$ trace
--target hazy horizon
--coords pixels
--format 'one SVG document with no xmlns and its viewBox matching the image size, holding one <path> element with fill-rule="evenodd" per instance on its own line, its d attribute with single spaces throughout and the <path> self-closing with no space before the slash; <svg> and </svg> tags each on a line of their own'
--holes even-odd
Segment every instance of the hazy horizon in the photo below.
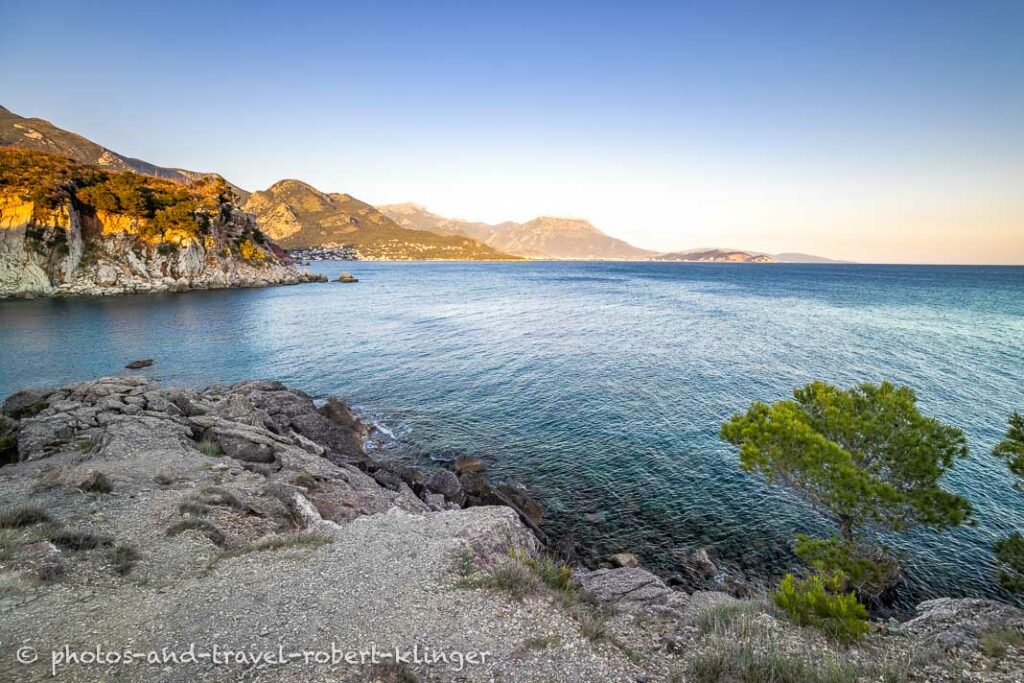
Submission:
<svg viewBox="0 0 1024 683">
<path fill-rule="evenodd" d="M 151 7 L 118 1 L 87 6 L 59 1 L 44 6 L 16 0 L 0 8 L 0 55 L 6 66 L 0 103 L 21 116 L 43 118 L 125 155 L 167 166 L 217 172 L 248 190 L 264 189 L 281 178 L 298 178 L 324 191 L 345 192 L 375 205 L 413 202 L 443 216 L 490 223 L 524 221 L 543 215 L 585 218 L 610 235 L 654 251 L 685 251 L 709 245 L 769 253 L 800 252 L 859 262 L 1024 264 L 1024 4 L 1017 2 L 850 3 L 846 5 L 727 3 L 704 8 L 666 4 L 455 5 L 251 4 L 236 8 L 193 2 Z"/>
</svg>

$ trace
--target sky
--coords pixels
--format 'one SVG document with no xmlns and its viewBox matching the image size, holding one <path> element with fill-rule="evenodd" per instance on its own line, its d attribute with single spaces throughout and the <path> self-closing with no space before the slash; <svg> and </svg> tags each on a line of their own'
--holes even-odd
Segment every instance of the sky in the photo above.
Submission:
<svg viewBox="0 0 1024 683">
<path fill-rule="evenodd" d="M 21 115 L 44 118 L 119 152 L 158 164 L 220 173 L 246 190 L 264 189 L 281 178 L 299 178 L 325 191 L 345 192 L 375 204 L 413 201 L 443 216 L 497 222 L 549 215 L 587 218 L 606 233 L 659 252 L 717 246 L 769 252 L 798 251 L 863 262 L 1024 263 L 1024 4 L 1021 0 L 805 2 L 357 2 L 83 2 L 4 0 L 0 4 L 0 104 Z"/>
</svg>

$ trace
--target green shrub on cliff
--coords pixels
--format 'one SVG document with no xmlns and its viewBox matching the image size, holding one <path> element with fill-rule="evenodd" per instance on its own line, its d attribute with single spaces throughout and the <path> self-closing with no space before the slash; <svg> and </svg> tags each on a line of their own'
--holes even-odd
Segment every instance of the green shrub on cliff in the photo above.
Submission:
<svg viewBox="0 0 1024 683">
<path fill-rule="evenodd" d="M 1019 532 L 1015 532 L 995 543 L 994 548 L 995 556 L 1001 565 L 999 577 L 999 582 L 1005 589 L 1017 592 L 1024 592 L 1024 536 Z M 1024 416 L 1015 411 L 1010 417 L 1008 430 L 1005 436 L 993 449 L 993 456 L 1006 460 L 1010 471 L 1018 477 L 1024 480 Z M 1021 482 L 1017 482 L 1016 487 L 1021 489 Z"/>
<path fill-rule="evenodd" d="M 855 640 L 869 632 L 868 611 L 853 593 L 845 592 L 845 577 L 840 573 L 814 575 L 800 580 L 792 574 L 787 574 L 780 583 L 778 590 L 771 594 L 771 600 L 797 624 L 820 628 L 838 640 L 846 642 Z"/>
<path fill-rule="evenodd" d="M 918 412 L 914 390 L 884 382 L 880 384 L 864 383 L 845 390 L 817 381 L 794 391 L 794 398 L 769 405 L 757 401 L 743 414 L 737 414 L 721 427 L 721 437 L 740 448 L 741 469 L 762 474 L 768 482 L 790 487 L 837 525 L 838 535 L 833 541 L 801 542 L 806 559 L 826 571 L 840 570 L 847 574 L 854 588 L 868 596 L 885 589 L 871 583 L 876 579 L 894 575 L 886 566 L 869 567 L 884 557 L 862 539 L 864 532 L 873 528 L 900 531 L 919 525 L 941 529 L 956 526 L 967 520 L 972 512 L 967 500 L 940 487 L 941 477 L 969 451 L 962 431 Z"/>
<path fill-rule="evenodd" d="M 29 150 L 0 148 L 0 191 L 16 192 L 23 200 L 34 202 L 35 219 L 46 220 L 48 214 L 70 201 L 89 211 L 141 219 L 140 234 L 147 239 L 157 240 L 169 232 L 195 236 L 209 232 L 210 216 L 228 217 L 227 203 L 233 200 L 232 190 L 224 179 L 213 175 L 198 179 L 186 185 L 170 180 L 128 172 L 115 172 L 77 163 L 59 155 Z"/>
</svg>

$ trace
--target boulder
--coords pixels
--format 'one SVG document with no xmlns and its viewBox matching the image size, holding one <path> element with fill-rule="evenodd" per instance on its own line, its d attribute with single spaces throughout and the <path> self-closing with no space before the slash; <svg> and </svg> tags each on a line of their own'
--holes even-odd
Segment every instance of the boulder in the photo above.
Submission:
<svg viewBox="0 0 1024 683">
<path fill-rule="evenodd" d="M 579 586 L 599 602 L 613 605 L 627 611 L 640 611 L 650 608 L 675 611 L 679 613 L 686 607 L 688 596 L 684 593 L 672 590 L 653 574 L 637 567 L 610 569 L 600 569 L 592 571 L 581 570 L 574 573 L 574 579 Z"/>
<path fill-rule="evenodd" d="M 393 491 L 399 491 L 404 483 L 401 476 L 396 472 L 392 470 L 384 468 L 380 468 L 372 472 L 371 476 L 377 483 L 386 488 Z"/>
<path fill-rule="evenodd" d="M 461 484 L 458 477 L 451 471 L 443 469 L 438 469 L 430 473 L 423 482 L 424 487 L 427 491 L 444 495 L 446 499 L 455 503 L 461 505 L 465 502 L 465 495 Z"/>
<path fill-rule="evenodd" d="M 459 480 L 463 488 L 465 495 L 469 498 L 471 503 L 480 504 L 480 500 L 493 490 L 481 472 L 468 472 L 459 475 Z"/>
<path fill-rule="evenodd" d="M 613 566 L 623 568 L 634 568 L 639 566 L 638 558 L 633 553 L 618 553 L 610 556 L 609 561 Z"/>
<path fill-rule="evenodd" d="M 154 359 L 144 359 L 142 360 L 137 360 L 129 363 L 124 367 L 130 369 L 139 369 L 152 366 L 154 363 Z"/>
<path fill-rule="evenodd" d="M 238 433 L 226 433 L 208 430 L 204 438 L 217 443 L 225 455 L 243 462 L 269 464 L 275 461 L 275 452 L 273 447 L 265 443 L 253 441 Z"/>
<path fill-rule="evenodd" d="M 543 522 L 543 508 L 523 489 L 507 485 L 499 485 L 496 490 L 508 500 L 513 507 L 533 525 L 540 526 Z"/>
</svg>

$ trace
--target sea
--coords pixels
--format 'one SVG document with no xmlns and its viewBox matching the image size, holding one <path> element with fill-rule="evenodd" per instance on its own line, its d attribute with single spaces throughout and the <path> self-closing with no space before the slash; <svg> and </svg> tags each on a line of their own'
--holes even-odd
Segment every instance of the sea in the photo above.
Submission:
<svg viewBox="0 0 1024 683">
<path fill-rule="evenodd" d="M 900 556 L 907 577 L 898 598 L 907 605 L 934 596 L 1000 596 L 990 545 L 1000 536 L 1024 527 L 1024 498 L 1004 464 L 990 454 L 1013 410 L 1024 411 L 1024 267 L 578 262 L 473 263 L 469 262 L 322 262 L 311 267 L 333 278 L 346 269 L 361 281 L 179 294 L 0 302 L 0 394 L 121 373 L 129 360 L 156 359 L 142 374 L 167 385 L 197 387 L 252 378 L 274 378 L 316 396 L 343 396 L 380 427 L 372 454 L 427 466 L 470 453 L 487 461 L 491 479 L 524 486 L 543 504 L 546 530 L 557 538 L 571 537 L 589 558 L 627 551 L 670 578 L 688 554 L 703 547 L 728 575 L 772 579 L 796 564 L 791 549 L 794 533 L 828 534 L 828 520 L 792 493 L 739 470 L 737 450 L 719 438 L 720 424 L 755 401 L 778 401 L 812 379 L 841 385 L 888 380 L 914 388 L 923 412 L 965 430 L 972 453 L 945 476 L 944 485 L 971 500 L 976 524 L 942 532 L 923 529 L 875 536 Z"/>
</svg>

